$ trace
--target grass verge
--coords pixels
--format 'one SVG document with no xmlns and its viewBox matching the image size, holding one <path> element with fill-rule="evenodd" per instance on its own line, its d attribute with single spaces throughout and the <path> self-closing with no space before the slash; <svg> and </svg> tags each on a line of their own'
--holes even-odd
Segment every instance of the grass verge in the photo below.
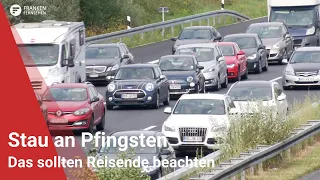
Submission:
<svg viewBox="0 0 320 180">
<path fill-rule="evenodd" d="M 178 36 L 183 28 L 191 25 L 190 23 L 179 26 L 175 26 L 173 29 L 169 28 L 164 29 L 164 33 L 162 37 L 162 30 L 158 30 L 141 34 L 134 35 L 130 37 L 125 37 L 120 39 L 116 39 L 104 42 L 102 43 L 108 43 L 117 42 L 121 41 L 127 44 L 127 46 L 131 48 L 147 44 L 158 42 L 172 38 Z M 189 2 L 189 0 L 185 0 L 185 3 L 191 3 L 190 6 L 186 6 L 185 8 L 177 8 L 173 7 L 174 11 L 165 15 L 166 20 L 170 20 L 187 16 L 221 9 L 221 2 L 216 0 L 202 0 Z M 252 18 L 262 17 L 267 15 L 267 0 L 228 0 L 225 4 L 225 9 L 233 10 L 246 15 Z M 193 26 L 198 25 L 210 25 L 216 27 L 216 28 L 230 24 L 235 23 L 234 19 L 227 16 L 221 19 L 210 20 L 209 23 L 205 20 L 191 23 Z M 153 23 L 161 21 L 160 16 L 161 18 L 161 13 L 157 13 L 152 15 L 144 21 L 149 23 Z M 88 37 L 101 33 L 110 33 L 107 31 L 99 31 L 99 33 L 96 33 L 89 28 L 87 34 Z M 123 30 L 123 25 L 119 30 Z M 174 4 L 170 6 L 175 6 Z"/>
</svg>

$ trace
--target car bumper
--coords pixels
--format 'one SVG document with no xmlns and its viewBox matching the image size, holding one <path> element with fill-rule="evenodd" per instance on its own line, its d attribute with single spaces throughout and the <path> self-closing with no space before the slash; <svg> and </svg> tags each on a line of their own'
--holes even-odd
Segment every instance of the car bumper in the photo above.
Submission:
<svg viewBox="0 0 320 180">
<path fill-rule="evenodd" d="M 69 114 L 58 117 L 52 114 L 49 114 L 48 119 L 49 117 L 49 130 L 55 130 L 53 131 L 60 130 L 84 130 L 89 128 L 90 121 L 92 117 L 90 112 L 86 115 L 80 116 L 76 116 L 72 114 Z M 57 119 L 60 118 L 64 118 L 68 120 L 68 123 L 51 123 L 51 119 Z M 82 121 L 82 125 L 81 123 Z"/>
<path fill-rule="evenodd" d="M 87 81 L 95 82 L 96 81 L 104 81 L 109 82 L 112 80 L 107 78 L 109 76 L 114 76 L 116 72 L 117 71 L 108 71 L 103 73 L 91 74 L 87 73 L 86 76 Z"/>
<path fill-rule="evenodd" d="M 190 83 L 186 84 L 188 83 L 180 84 L 176 84 L 170 83 L 169 86 L 170 91 L 170 95 L 175 95 L 186 94 L 195 93 L 196 91 L 195 87 L 196 85 L 194 82 L 194 86 L 191 86 Z"/>
<path fill-rule="evenodd" d="M 148 92 L 143 90 L 139 90 L 139 93 L 135 93 L 139 95 L 137 98 L 131 99 L 127 99 L 121 98 L 121 94 L 127 94 L 125 93 L 121 93 L 121 90 L 117 90 L 117 95 L 116 92 L 111 92 L 113 93 L 107 92 L 106 95 L 106 105 L 118 106 L 122 106 L 139 105 L 151 105 L 156 103 L 157 94 L 156 91 Z"/>
<path fill-rule="evenodd" d="M 318 36 L 314 35 L 310 35 L 312 36 L 297 36 L 293 37 L 294 41 L 293 39 L 294 44 L 294 48 L 309 46 L 317 46 Z"/>
<path fill-rule="evenodd" d="M 285 49 L 267 49 L 268 51 L 268 61 L 278 61 L 283 59 L 284 55 Z"/>
<path fill-rule="evenodd" d="M 203 73 L 203 74 L 205 78 L 205 86 L 208 87 L 212 87 L 217 85 L 217 78 L 214 72 L 205 72 L 207 73 Z"/>
<path fill-rule="evenodd" d="M 238 76 L 238 72 L 239 74 L 238 69 L 235 65 L 234 67 L 228 67 L 228 78 L 231 79 L 239 77 Z"/>
<path fill-rule="evenodd" d="M 288 75 L 283 75 L 282 80 L 282 85 L 285 86 L 315 86 L 319 86 L 320 84 L 320 75 L 318 75 L 310 77 L 304 77 Z M 309 78 L 303 80 L 300 78 Z"/>
<path fill-rule="evenodd" d="M 257 59 L 252 59 L 254 60 L 250 60 L 246 61 L 248 62 L 248 67 L 247 67 L 249 72 L 253 72 L 256 71 L 259 66 L 259 60 Z"/>
</svg>

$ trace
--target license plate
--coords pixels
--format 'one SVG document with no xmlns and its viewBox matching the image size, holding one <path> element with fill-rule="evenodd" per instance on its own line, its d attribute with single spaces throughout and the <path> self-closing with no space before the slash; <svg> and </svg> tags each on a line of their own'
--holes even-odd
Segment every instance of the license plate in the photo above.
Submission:
<svg viewBox="0 0 320 180">
<path fill-rule="evenodd" d="M 194 136 L 187 136 L 183 138 L 183 141 L 188 141 L 197 142 L 201 142 L 202 141 L 202 137 Z"/>
<path fill-rule="evenodd" d="M 50 123 L 57 123 L 61 124 L 62 123 L 68 123 L 68 120 L 66 119 L 50 119 Z"/>
<path fill-rule="evenodd" d="M 299 78 L 299 81 L 302 82 L 313 82 L 314 80 L 314 78 Z"/>
<path fill-rule="evenodd" d="M 137 94 L 122 94 L 122 98 L 127 99 L 132 99 L 137 98 Z"/>
<path fill-rule="evenodd" d="M 99 77 L 98 76 L 98 74 L 90 74 L 89 76 L 93 78 Z"/>
<path fill-rule="evenodd" d="M 170 85 L 170 89 L 181 89 L 181 86 L 179 85 Z"/>
</svg>

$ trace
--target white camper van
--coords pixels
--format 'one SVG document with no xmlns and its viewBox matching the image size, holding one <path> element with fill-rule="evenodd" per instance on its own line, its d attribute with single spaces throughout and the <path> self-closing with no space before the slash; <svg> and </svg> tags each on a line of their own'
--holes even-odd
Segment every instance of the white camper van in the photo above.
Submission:
<svg viewBox="0 0 320 180">
<path fill-rule="evenodd" d="M 294 46 L 295 48 L 303 46 L 320 46 L 320 34 L 319 36 L 320 28 L 320 0 L 268 0 L 268 18 L 269 22 L 280 21 L 284 22 L 287 26 L 290 33 L 294 39 Z"/>
<path fill-rule="evenodd" d="M 85 62 L 85 27 L 83 22 L 61 22 L 52 20 L 49 20 L 38 23 L 21 23 L 11 27 L 14 36 L 32 85 L 34 89 L 43 92 L 46 88 L 54 83 L 77 83 L 86 81 Z"/>
</svg>

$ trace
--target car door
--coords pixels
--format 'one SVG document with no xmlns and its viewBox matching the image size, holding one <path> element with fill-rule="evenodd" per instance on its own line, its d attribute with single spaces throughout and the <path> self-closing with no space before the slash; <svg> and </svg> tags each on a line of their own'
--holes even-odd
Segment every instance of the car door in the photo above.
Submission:
<svg viewBox="0 0 320 180">
<path fill-rule="evenodd" d="M 93 102 L 91 103 L 91 107 L 93 111 L 94 115 L 94 121 L 95 123 L 99 120 L 101 116 L 101 112 L 99 106 L 101 102 L 99 101 L 97 102 Z M 96 95 L 97 97 L 97 95 L 92 88 L 92 86 L 89 86 L 88 88 L 90 99 L 90 100 L 94 98 Z"/>
<path fill-rule="evenodd" d="M 96 87 L 92 85 L 92 86 L 89 87 L 91 88 L 95 97 L 96 95 L 99 99 L 99 104 L 98 105 L 101 113 L 103 113 L 104 105 L 104 97 L 100 94 L 99 93 L 96 88 Z"/>
<path fill-rule="evenodd" d="M 220 69 L 219 73 L 220 71 L 220 82 L 224 82 L 225 78 L 226 80 L 227 72 L 227 66 L 225 58 L 223 55 L 222 51 L 221 50 L 217 45 L 216 48 L 216 49 L 218 53 L 219 58 L 217 59 L 222 58 L 225 60 L 219 62 L 218 60 L 219 71 Z"/>
<path fill-rule="evenodd" d="M 134 62 L 134 57 L 130 51 L 129 50 L 128 48 L 124 43 L 123 46 L 125 53 L 129 56 L 129 60 L 127 64 L 133 64 Z"/>
<path fill-rule="evenodd" d="M 284 25 L 286 24 L 282 25 L 282 28 L 285 35 L 287 35 L 287 38 L 285 37 L 286 46 L 288 55 L 291 55 L 293 53 L 294 49 L 293 44 L 294 46 L 293 39 L 293 38 L 288 29 L 286 25 Z"/>
<path fill-rule="evenodd" d="M 164 95 L 166 95 L 165 86 L 164 88 L 165 84 L 164 83 L 165 81 L 160 79 L 161 71 L 159 71 L 159 68 L 153 68 L 154 73 L 156 81 L 156 83 L 159 88 L 160 95 L 160 99 L 163 100 L 166 96 Z"/>
</svg>

